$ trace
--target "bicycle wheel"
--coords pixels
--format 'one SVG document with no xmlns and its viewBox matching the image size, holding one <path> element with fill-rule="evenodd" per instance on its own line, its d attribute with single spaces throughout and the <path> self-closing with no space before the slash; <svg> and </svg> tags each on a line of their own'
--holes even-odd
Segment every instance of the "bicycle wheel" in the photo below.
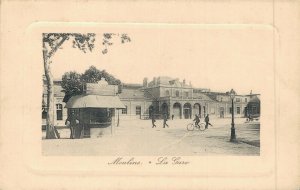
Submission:
<svg viewBox="0 0 300 190">
<path fill-rule="evenodd" d="M 193 131 L 194 129 L 194 125 L 195 124 L 191 123 L 187 125 L 187 130 L 189 131 Z"/>
<path fill-rule="evenodd" d="M 205 124 L 204 123 L 200 123 L 199 125 L 199 129 L 200 131 L 204 131 L 205 129 Z"/>
</svg>

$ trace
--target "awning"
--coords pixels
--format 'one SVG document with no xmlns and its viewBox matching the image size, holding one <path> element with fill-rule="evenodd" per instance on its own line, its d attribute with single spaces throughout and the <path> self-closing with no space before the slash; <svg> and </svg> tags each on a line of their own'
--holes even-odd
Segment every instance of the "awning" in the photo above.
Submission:
<svg viewBox="0 0 300 190">
<path fill-rule="evenodd" d="M 125 108 L 124 104 L 121 102 L 118 96 L 110 96 L 90 95 L 78 95 L 70 98 L 66 104 L 65 108 Z"/>
</svg>

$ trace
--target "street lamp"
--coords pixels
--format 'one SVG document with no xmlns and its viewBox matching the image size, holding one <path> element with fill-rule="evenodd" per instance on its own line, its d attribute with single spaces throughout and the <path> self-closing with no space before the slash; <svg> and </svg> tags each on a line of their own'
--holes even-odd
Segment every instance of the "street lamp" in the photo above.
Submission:
<svg viewBox="0 0 300 190">
<path fill-rule="evenodd" d="M 235 128 L 234 119 L 234 98 L 236 94 L 236 93 L 232 88 L 230 92 L 229 91 L 229 95 L 230 97 L 232 102 L 232 106 L 230 107 L 232 107 L 231 112 L 232 110 L 232 116 L 231 131 L 231 135 L 230 142 L 236 142 Z"/>
</svg>

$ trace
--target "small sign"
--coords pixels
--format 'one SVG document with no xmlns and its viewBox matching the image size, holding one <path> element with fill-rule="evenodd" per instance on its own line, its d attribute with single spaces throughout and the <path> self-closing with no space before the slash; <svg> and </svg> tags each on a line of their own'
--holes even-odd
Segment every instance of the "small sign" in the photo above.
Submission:
<svg viewBox="0 0 300 190">
<path fill-rule="evenodd" d="M 86 94 L 103 95 L 115 96 L 117 94 L 118 90 L 118 86 L 116 85 L 108 85 L 107 83 L 107 85 L 96 83 L 87 83 L 86 86 Z"/>
</svg>

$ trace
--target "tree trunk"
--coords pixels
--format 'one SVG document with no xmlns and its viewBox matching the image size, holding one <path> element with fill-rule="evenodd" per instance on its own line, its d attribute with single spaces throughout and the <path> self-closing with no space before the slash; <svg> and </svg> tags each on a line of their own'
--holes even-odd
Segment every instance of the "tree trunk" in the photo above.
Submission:
<svg viewBox="0 0 300 190">
<path fill-rule="evenodd" d="M 46 128 L 46 139 L 56 139 L 54 124 L 54 93 L 53 78 L 50 68 L 51 62 L 45 55 L 46 53 L 44 49 L 44 66 L 45 74 L 47 81 L 47 89 L 48 93 L 47 98 L 47 109 Z"/>
</svg>

